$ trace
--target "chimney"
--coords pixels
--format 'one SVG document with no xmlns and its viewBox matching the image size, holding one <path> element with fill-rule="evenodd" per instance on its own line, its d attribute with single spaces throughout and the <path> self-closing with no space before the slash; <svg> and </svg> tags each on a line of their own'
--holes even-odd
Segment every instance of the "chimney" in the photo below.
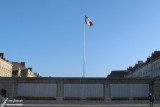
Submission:
<svg viewBox="0 0 160 107">
<path fill-rule="evenodd" d="M 4 59 L 4 53 L 0 53 L 0 58 Z"/>
<path fill-rule="evenodd" d="M 32 68 L 31 67 L 27 69 L 31 70 L 29 71 L 32 71 Z"/>
<path fill-rule="evenodd" d="M 25 67 L 25 62 L 21 62 L 20 64 L 24 67 Z"/>
<path fill-rule="evenodd" d="M 143 61 L 138 61 L 138 65 L 142 65 L 143 63 Z"/>
</svg>

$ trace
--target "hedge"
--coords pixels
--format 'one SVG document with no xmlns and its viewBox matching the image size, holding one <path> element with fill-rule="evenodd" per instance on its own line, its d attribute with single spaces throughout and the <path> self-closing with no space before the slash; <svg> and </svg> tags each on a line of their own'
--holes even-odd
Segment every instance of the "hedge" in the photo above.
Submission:
<svg viewBox="0 0 160 107">
<path fill-rule="evenodd" d="M 81 98 L 79 97 L 64 97 L 64 100 L 81 100 Z"/>
<path fill-rule="evenodd" d="M 102 97 L 87 97 L 86 100 L 104 100 L 104 98 Z"/>
<path fill-rule="evenodd" d="M 112 97 L 112 100 L 129 100 L 129 98 L 127 97 Z"/>
<path fill-rule="evenodd" d="M 133 100 L 148 100 L 148 97 L 134 97 Z"/>
<path fill-rule="evenodd" d="M 18 96 L 17 99 L 28 100 L 56 100 L 56 98 L 54 97 L 39 97 L 27 96 Z"/>
</svg>

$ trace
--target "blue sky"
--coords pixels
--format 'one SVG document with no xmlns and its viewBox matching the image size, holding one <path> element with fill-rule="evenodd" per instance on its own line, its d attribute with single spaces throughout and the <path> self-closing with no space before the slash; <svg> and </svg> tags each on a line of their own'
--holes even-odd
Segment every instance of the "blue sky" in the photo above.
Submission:
<svg viewBox="0 0 160 107">
<path fill-rule="evenodd" d="M 25 61 L 27 67 L 32 67 L 34 72 L 38 72 L 41 76 L 66 77 L 81 77 L 83 70 L 83 51 L 84 17 L 84 13 L 93 21 L 93 27 L 86 26 L 86 77 L 105 77 L 113 70 L 120 70 L 127 69 L 127 67 L 132 66 L 139 60 L 145 61 L 148 56 L 150 56 L 153 51 L 160 50 L 160 1 L 158 0 L 0 0 L 0 52 L 5 52 L 5 58 L 12 61 L 22 62 Z"/>
</svg>

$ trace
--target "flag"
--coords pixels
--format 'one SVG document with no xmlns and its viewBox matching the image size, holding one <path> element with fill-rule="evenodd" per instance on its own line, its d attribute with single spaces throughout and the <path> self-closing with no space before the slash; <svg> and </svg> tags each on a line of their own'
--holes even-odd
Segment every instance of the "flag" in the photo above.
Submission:
<svg viewBox="0 0 160 107">
<path fill-rule="evenodd" d="M 85 17 L 85 24 L 87 24 L 91 27 L 93 24 L 91 20 L 86 16 Z"/>
</svg>

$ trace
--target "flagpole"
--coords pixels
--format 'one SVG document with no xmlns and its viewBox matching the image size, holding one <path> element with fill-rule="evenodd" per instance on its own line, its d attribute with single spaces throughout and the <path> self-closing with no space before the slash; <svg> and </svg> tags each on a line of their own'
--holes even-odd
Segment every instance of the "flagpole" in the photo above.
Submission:
<svg viewBox="0 0 160 107">
<path fill-rule="evenodd" d="M 85 77 L 85 14 L 84 16 L 84 48 L 83 53 L 84 51 L 83 56 L 83 77 Z"/>
</svg>

